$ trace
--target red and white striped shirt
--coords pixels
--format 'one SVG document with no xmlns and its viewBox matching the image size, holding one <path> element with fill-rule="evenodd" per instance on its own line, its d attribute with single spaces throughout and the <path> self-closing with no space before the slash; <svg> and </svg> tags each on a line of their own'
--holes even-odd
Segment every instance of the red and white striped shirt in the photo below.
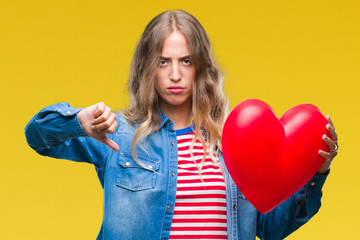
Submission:
<svg viewBox="0 0 360 240">
<path fill-rule="evenodd" d="M 170 234 L 170 239 L 199 239 L 203 240 L 208 239 L 227 239 L 226 214 L 226 191 L 224 179 L 221 170 L 211 159 L 208 154 L 202 166 L 200 179 L 199 171 L 197 165 L 200 166 L 204 153 L 202 143 L 198 139 L 192 149 L 193 157 L 191 159 L 190 150 L 191 143 L 195 135 L 190 127 L 181 130 L 177 130 L 178 160 L 178 173 L 176 198 L 173 217 Z"/>
</svg>

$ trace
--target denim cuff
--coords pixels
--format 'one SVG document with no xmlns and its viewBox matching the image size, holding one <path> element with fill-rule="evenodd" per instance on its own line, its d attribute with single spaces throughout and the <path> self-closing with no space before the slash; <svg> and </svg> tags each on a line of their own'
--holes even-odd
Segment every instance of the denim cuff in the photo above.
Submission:
<svg viewBox="0 0 360 240">
<path fill-rule="evenodd" d="M 40 112 L 39 114 L 39 118 L 41 118 L 45 115 L 47 115 L 53 113 L 57 113 L 61 115 L 61 118 L 59 118 L 59 124 L 63 133 L 67 139 L 71 138 L 88 136 L 87 135 L 81 126 L 81 125 L 78 118 L 77 113 L 83 109 L 84 108 L 75 108 L 71 107 L 68 103 L 62 102 L 47 107 Z"/>
<path fill-rule="evenodd" d="M 320 194 L 322 190 L 322 188 L 330 171 L 329 171 L 325 174 L 317 174 L 313 176 L 310 180 L 304 187 L 306 196 L 312 195 L 315 194 Z"/>
<path fill-rule="evenodd" d="M 86 132 L 84 130 L 81 126 L 77 113 L 83 109 L 81 108 L 67 108 L 65 109 L 59 109 L 59 113 L 63 116 L 62 118 L 61 125 L 62 129 L 66 135 L 67 138 L 83 137 L 87 136 Z"/>
</svg>

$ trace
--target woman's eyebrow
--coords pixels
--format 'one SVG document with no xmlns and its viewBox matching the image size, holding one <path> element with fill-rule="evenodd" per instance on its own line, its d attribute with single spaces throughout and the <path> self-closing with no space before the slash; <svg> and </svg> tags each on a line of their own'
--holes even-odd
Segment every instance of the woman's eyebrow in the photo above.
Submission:
<svg viewBox="0 0 360 240">
<path fill-rule="evenodd" d="M 182 60 L 183 59 L 190 58 L 190 55 L 185 55 L 185 56 L 178 58 Z M 170 60 L 171 58 L 170 57 L 160 56 L 160 58 L 166 60 Z"/>
<path fill-rule="evenodd" d="M 190 58 L 190 55 L 186 55 L 186 56 L 179 58 L 183 60 L 184 59 Z"/>
</svg>

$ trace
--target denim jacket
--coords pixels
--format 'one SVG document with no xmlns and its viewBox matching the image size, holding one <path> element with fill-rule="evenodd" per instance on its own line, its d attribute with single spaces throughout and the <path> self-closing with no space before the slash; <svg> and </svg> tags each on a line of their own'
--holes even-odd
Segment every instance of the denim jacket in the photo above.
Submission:
<svg viewBox="0 0 360 240">
<path fill-rule="evenodd" d="M 37 152 L 42 155 L 81 162 L 93 163 L 104 192 L 103 222 L 97 239 L 111 240 L 116 239 L 143 239 L 150 240 L 169 239 L 177 188 L 177 140 L 172 121 L 162 113 L 161 129 L 146 138 L 136 150 L 138 158 L 147 168 L 142 167 L 135 162 L 131 154 L 131 144 L 136 128 L 129 125 L 121 115 L 117 114 L 116 118 L 118 125 L 115 133 L 106 135 L 116 142 L 121 149 L 116 153 L 107 146 L 87 136 L 80 124 L 76 114 L 82 109 L 72 108 L 68 103 L 59 103 L 45 108 L 35 115 L 27 125 L 25 129 L 25 135 L 29 145 Z M 297 229 L 316 214 L 321 204 L 322 188 L 327 175 L 316 175 L 299 191 L 283 203 L 267 214 L 260 214 L 247 200 L 237 188 L 227 170 L 220 152 L 219 157 L 225 170 L 226 186 L 227 222 L 227 237 L 232 240 L 236 239 L 247 240 L 255 239 L 256 234 L 260 239 L 282 239 Z M 300 208 L 298 201 L 305 198 L 305 207 Z"/>
</svg>

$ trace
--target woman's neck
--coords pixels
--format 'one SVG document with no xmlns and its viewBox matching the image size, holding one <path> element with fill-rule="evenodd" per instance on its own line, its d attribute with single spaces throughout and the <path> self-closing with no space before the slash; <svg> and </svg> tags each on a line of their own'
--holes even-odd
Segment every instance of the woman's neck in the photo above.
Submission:
<svg viewBox="0 0 360 240">
<path fill-rule="evenodd" d="M 182 129 L 190 126 L 194 123 L 191 122 L 191 107 L 185 107 L 187 108 L 181 107 L 176 107 L 172 106 L 171 108 L 163 107 L 160 106 L 161 111 L 173 121 L 174 125 L 174 130 Z"/>
</svg>

